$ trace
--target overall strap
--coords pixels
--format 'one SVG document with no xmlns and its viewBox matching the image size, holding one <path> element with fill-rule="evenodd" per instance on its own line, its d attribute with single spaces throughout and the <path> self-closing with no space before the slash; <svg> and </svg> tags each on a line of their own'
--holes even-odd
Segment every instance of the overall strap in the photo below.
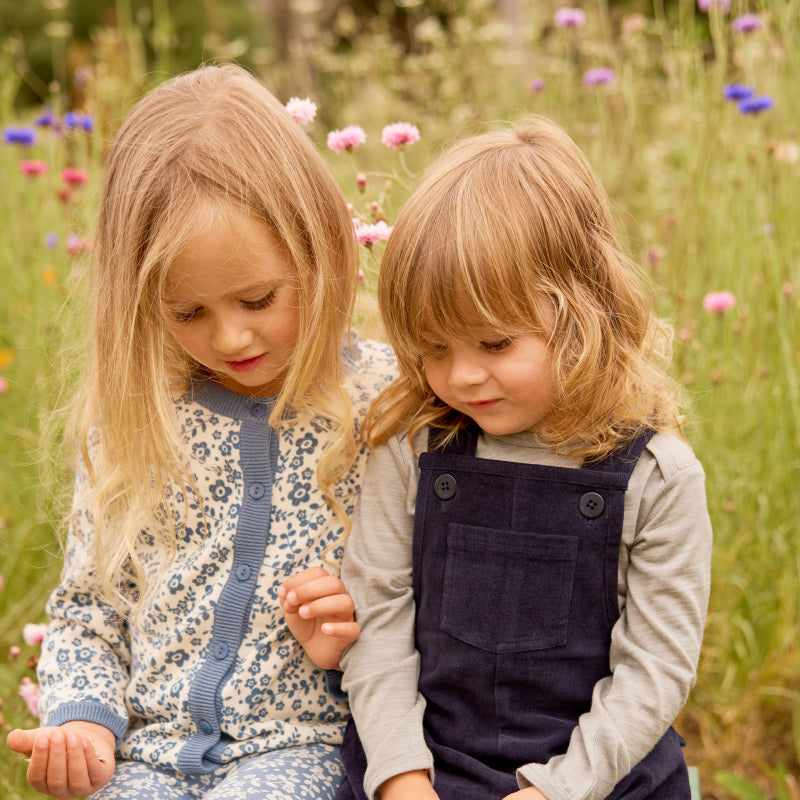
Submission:
<svg viewBox="0 0 800 800">
<path fill-rule="evenodd" d="M 648 442 L 655 433 L 651 428 L 632 439 L 623 442 L 605 458 L 599 461 L 584 465 L 586 469 L 606 472 L 631 473 Z"/>
</svg>

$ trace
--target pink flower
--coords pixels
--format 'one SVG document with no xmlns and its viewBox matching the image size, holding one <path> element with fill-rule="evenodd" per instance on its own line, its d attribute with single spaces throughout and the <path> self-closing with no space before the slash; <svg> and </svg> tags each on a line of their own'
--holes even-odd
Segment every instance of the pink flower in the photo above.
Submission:
<svg viewBox="0 0 800 800">
<path fill-rule="evenodd" d="M 29 677 L 23 677 L 19 689 L 19 694 L 27 704 L 28 710 L 31 715 L 37 718 L 39 717 L 39 708 L 40 686 L 32 681 Z"/>
<path fill-rule="evenodd" d="M 23 174 L 32 176 L 45 174 L 47 172 L 48 166 L 46 162 L 39 160 L 23 160 L 20 164 L 20 170 Z"/>
<path fill-rule="evenodd" d="M 374 224 L 361 224 L 358 220 L 354 220 L 358 243 L 361 245 L 370 246 L 375 243 L 389 238 L 392 229 L 386 222 L 381 220 Z"/>
<path fill-rule="evenodd" d="M 356 177 L 356 183 L 359 191 L 363 193 L 365 191 L 367 183 L 367 178 L 365 174 L 359 173 Z"/>
<path fill-rule="evenodd" d="M 9 657 L 13 660 L 19 657 L 21 651 L 18 646 L 11 646 L 9 649 Z"/>
<path fill-rule="evenodd" d="M 734 31 L 746 33 L 760 30 L 763 26 L 761 19 L 757 14 L 744 14 L 735 18 L 731 24 Z"/>
<path fill-rule="evenodd" d="M 91 239 L 83 239 L 76 234 L 73 233 L 68 235 L 66 239 L 66 247 L 69 254 L 74 256 L 82 252 L 91 252 L 93 249 L 93 243 Z"/>
<path fill-rule="evenodd" d="M 708 12 L 712 9 L 718 9 L 721 13 L 726 14 L 730 11 L 731 4 L 731 0 L 698 0 L 698 7 L 701 11 Z"/>
<path fill-rule="evenodd" d="M 554 16 L 554 21 L 557 27 L 567 28 L 568 27 L 579 27 L 585 24 L 586 16 L 584 12 L 578 8 L 573 8 L 565 7 L 557 10 Z"/>
<path fill-rule="evenodd" d="M 317 107 L 309 98 L 301 99 L 293 96 L 286 104 L 285 108 L 293 119 L 301 125 L 306 125 L 313 121 L 316 115 Z"/>
<path fill-rule="evenodd" d="M 402 122 L 398 122 L 384 127 L 382 132 L 381 139 L 382 143 L 388 147 L 394 149 L 415 143 L 419 140 L 420 136 L 419 131 L 417 127 L 408 123 Z"/>
<path fill-rule="evenodd" d="M 27 645 L 41 645 L 47 630 L 47 624 L 29 624 L 24 625 L 23 632 L 23 638 Z"/>
<path fill-rule="evenodd" d="M 706 311 L 712 312 L 721 313 L 735 306 L 737 301 L 734 295 L 729 291 L 723 291 L 719 292 L 712 292 L 707 294 L 702 301 L 703 307 Z"/>
<path fill-rule="evenodd" d="M 84 170 L 71 167 L 67 167 L 61 171 L 61 177 L 64 182 L 73 185 L 81 185 L 86 183 L 88 179 L 88 173 Z"/>
<path fill-rule="evenodd" d="M 365 142 L 366 138 L 366 133 L 360 126 L 349 126 L 341 130 L 335 130 L 328 133 L 327 140 L 328 147 L 335 152 L 349 151 Z"/>
<path fill-rule="evenodd" d="M 588 86 L 594 86 L 611 84 L 616 81 L 616 74 L 611 68 L 604 67 L 587 70 L 584 74 L 583 79 L 584 84 Z"/>
</svg>

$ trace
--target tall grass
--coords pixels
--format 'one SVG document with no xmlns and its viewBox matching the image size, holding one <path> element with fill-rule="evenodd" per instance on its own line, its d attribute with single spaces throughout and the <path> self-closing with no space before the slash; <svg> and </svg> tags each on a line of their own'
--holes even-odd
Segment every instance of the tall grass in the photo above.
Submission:
<svg viewBox="0 0 800 800">
<path fill-rule="evenodd" d="M 800 0 L 734 0 L 731 15 L 698 13 L 693 1 L 656 2 L 639 18 L 599 0 L 584 3 L 586 26 L 561 30 L 552 25 L 556 2 L 523 2 L 524 26 L 504 27 L 487 0 L 462 0 L 448 20 L 427 15 L 424 4 L 407 4 L 410 53 L 401 48 L 384 17 L 359 28 L 343 9 L 330 26 L 312 26 L 304 44 L 302 71 L 263 57 L 265 82 L 289 95 L 309 93 L 321 109 L 310 129 L 360 217 L 392 221 L 416 174 L 454 138 L 531 113 L 549 115 L 568 129 L 586 152 L 612 196 L 625 242 L 653 277 L 660 309 L 676 328 L 674 371 L 690 400 L 685 433 L 706 468 L 709 506 L 715 533 L 711 605 L 697 685 L 678 724 L 688 741 L 687 759 L 700 767 L 705 797 L 796 798 L 800 739 L 800 372 L 800 172 L 796 77 L 800 72 Z M 67 234 L 90 235 L 104 146 L 127 108 L 150 79 L 119 55 L 139 42 L 132 29 L 99 33 L 94 50 L 94 79 L 86 98 L 97 125 L 94 134 L 73 131 L 60 138 L 42 129 L 35 147 L 1 146 L 0 267 L 0 376 L 8 383 L 0 398 L 0 449 L 4 463 L 0 492 L 0 569 L 6 581 L 0 597 L 0 684 L 5 728 L 35 725 L 17 691 L 36 649 L 21 642 L 22 625 L 43 620 L 43 602 L 58 576 L 59 558 L 39 463 L 40 414 L 57 402 L 64 372 L 59 345 L 81 315 L 67 299 L 79 296 L 88 253 L 68 254 Z M 0 121 L 4 126 L 30 123 L 37 110 L 18 112 L 11 108 L 19 78 L 10 59 L 0 55 Z M 775 101 L 772 110 L 743 115 L 722 91 L 732 81 L 750 85 Z M 423 139 L 401 154 L 380 145 L 381 126 L 402 119 L 418 125 Z M 12 800 L 32 797 L 17 759 L 0 749 L 0 792 Z M 336 155 L 325 149 L 326 131 L 349 124 L 365 127 L 368 143 L 352 153 Z M 382 245 L 364 251 L 363 324 L 377 331 L 372 290 Z M 89 172 L 89 184 L 59 200 L 61 167 L 78 166 Z M 732 30 L 731 19 L 744 11 L 759 12 L 764 28 L 746 35 Z M 737 305 L 721 313 L 703 310 L 706 293 L 732 291 Z M 617 81 L 603 86 L 584 86 L 583 73 L 591 67 L 611 67 Z M 45 176 L 25 177 L 18 168 L 21 158 L 40 158 L 50 165 Z M 363 194 L 355 186 L 358 172 L 368 176 Z M 59 237 L 54 249 L 44 243 L 49 232 Z"/>
</svg>

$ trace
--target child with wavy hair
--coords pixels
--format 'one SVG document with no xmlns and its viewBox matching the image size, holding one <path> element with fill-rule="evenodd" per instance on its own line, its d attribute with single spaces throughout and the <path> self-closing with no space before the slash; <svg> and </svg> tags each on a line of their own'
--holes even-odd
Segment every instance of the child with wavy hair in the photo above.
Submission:
<svg viewBox="0 0 800 800">
<path fill-rule="evenodd" d="M 640 278 L 614 232 L 608 200 L 581 151 L 559 126 L 535 117 L 515 129 L 488 133 L 459 142 L 424 174 L 396 221 L 380 267 L 379 302 L 389 341 L 397 354 L 400 376 L 376 399 L 365 430 L 372 448 L 360 504 L 344 557 L 342 579 L 354 602 L 362 636 L 341 657 L 353 718 L 342 747 L 347 776 L 336 798 L 475 800 L 689 799 L 690 790 L 681 739 L 671 726 L 695 680 L 709 592 L 711 535 L 701 466 L 680 436 L 676 388 L 665 372 L 669 351 L 668 331 L 653 314 Z"/>
<path fill-rule="evenodd" d="M 239 66 L 204 67 L 166 82 L 140 101 L 122 125 L 109 154 L 101 201 L 92 280 L 92 337 L 87 366 L 74 407 L 72 431 L 80 455 L 62 579 L 47 605 L 51 621 L 39 664 L 43 728 L 9 733 L 9 746 L 30 756 L 27 779 L 35 789 L 61 799 L 93 793 L 94 800 L 176 798 L 331 798 L 342 776 L 339 748 L 348 708 L 327 692 L 323 668 L 337 666 L 341 645 L 358 635 L 349 598 L 322 564 L 338 560 L 359 491 L 365 456 L 357 434 L 369 402 L 394 374 L 389 348 L 348 333 L 358 276 L 357 242 L 342 193 L 312 142 L 271 93 Z M 314 595 L 316 586 L 331 600 L 283 610 L 287 579 Z M 305 652 L 290 630 L 304 639 L 325 625 L 325 634 Z"/>
</svg>

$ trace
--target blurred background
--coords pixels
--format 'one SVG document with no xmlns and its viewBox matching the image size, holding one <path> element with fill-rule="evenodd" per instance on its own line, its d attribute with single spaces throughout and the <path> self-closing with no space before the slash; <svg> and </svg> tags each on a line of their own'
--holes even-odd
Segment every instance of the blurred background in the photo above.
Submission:
<svg viewBox="0 0 800 800">
<path fill-rule="evenodd" d="M 81 364 L 84 292 L 104 153 L 125 114 L 143 93 L 171 75 L 209 61 L 235 60 L 255 72 L 282 102 L 307 97 L 318 109 L 305 128 L 335 172 L 361 230 L 363 275 L 357 325 L 380 337 L 373 288 L 386 232 L 416 178 L 444 147 L 464 135 L 514 122 L 530 112 L 553 117 L 581 144 L 612 198 L 622 237 L 652 282 L 659 311 L 675 328 L 673 374 L 686 390 L 685 435 L 704 464 L 715 539 L 711 606 L 697 684 L 677 726 L 687 740 L 687 760 L 700 768 L 704 798 L 800 800 L 800 636 L 800 365 L 800 126 L 797 79 L 800 74 L 800 0 L 467 0 L 340 2 L 332 0 L 0 0 L 0 263 L 0 713 L 1 730 L 36 726 L 36 661 L 46 598 L 58 579 L 60 556 L 55 529 L 71 479 L 58 454 L 58 430 L 44 423 L 69 393 Z M 20 759 L 1 747 L 0 794 L 8 799 L 31 798 Z M 418 127 L 420 140 L 395 150 L 380 141 L 383 127 L 401 121 Z M 343 153 L 328 147 L 329 132 L 354 125 L 364 129 L 365 144 Z"/>
</svg>

